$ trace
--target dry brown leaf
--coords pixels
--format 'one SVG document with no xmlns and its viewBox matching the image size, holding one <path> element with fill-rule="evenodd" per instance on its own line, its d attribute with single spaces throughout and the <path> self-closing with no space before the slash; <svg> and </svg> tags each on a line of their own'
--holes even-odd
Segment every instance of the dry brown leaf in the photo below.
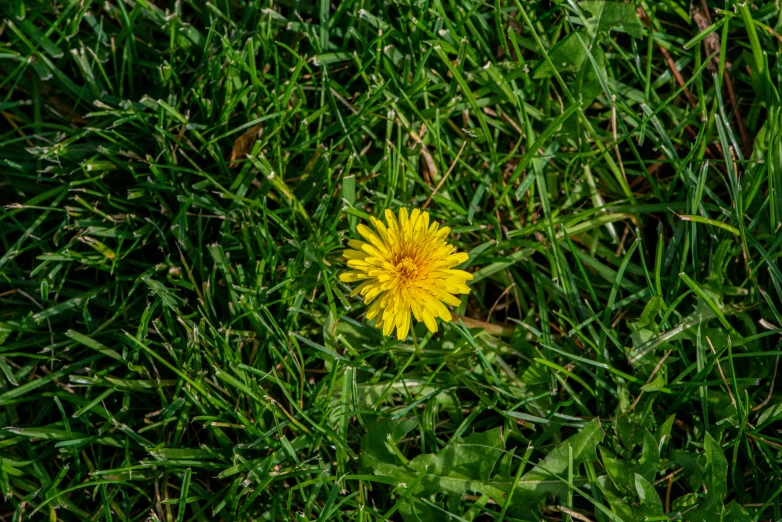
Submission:
<svg viewBox="0 0 782 522">
<path fill-rule="evenodd" d="M 245 157 L 251 149 L 255 141 L 262 133 L 262 125 L 258 124 L 250 128 L 236 139 L 232 147 L 230 159 L 232 163 Z"/>
<path fill-rule="evenodd" d="M 436 165 L 433 158 L 422 140 L 422 138 L 427 130 L 425 125 L 422 125 L 420 132 L 420 136 L 415 131 L 411 131 L 410 134 L 413 139 L 420 147 L 420 152 L 423 160 L 426 167 L 423 171 L 425 182 L 430 185 L 432 178 L 436 178 L 438 177 Z"/>
<path fill-rule="evenodd" d="M 704 47 L 707 57 L 717 52 L 717 55 L 713 57 L 707 65 L 707 69 L 713 73 L 717 71 L 717 66 L 719 63 L 719 56 L 720 44 L 719 37 L 713 32 L 704 38 Z M 704 12 L 695 7 L 692 11 L 693 20 L 700 31 L 705 31 L 711 24 Z"/>
</svg>

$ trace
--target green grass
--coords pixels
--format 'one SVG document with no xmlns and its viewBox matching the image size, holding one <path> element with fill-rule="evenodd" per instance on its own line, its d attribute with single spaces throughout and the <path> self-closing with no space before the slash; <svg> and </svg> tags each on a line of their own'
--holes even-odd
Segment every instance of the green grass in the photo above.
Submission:
<svg viewBox="0 0 782 522">
<path fill-rule="evenodd" d="M 775 377 L 782 348 L 782 61 L 782 16 L 773 0 L 711 2 L 708 16 L 681 0 L 627 4 L 567 1 L 373 0 L 270 2 L 265 0 L 54 2 L 7 0 L 0 8 L 0 491 L 0 520 L 207 521 L 217 520 L 344 521 L 777 521 L 782 519 L 782 383 Z M 388 208 L 422 206 L 452 229 L 451 241 L 468 254 L 473 288 L 456 312 L 465 318 L 431 335 L 418 324 L 414 342 L 384 338 L 361 318 L 365 308 L 340 281 L 341 250 L 359 222 Z"/>
</svg>

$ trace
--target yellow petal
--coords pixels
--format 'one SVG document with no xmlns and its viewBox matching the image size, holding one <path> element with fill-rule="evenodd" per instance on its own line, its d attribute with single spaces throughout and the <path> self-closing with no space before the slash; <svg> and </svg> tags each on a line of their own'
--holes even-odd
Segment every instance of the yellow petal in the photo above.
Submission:
<svg viewBox="0 0 782 522">
<path fill-rule="evenodd" d="M 356 250 L 347 249 L 343 251 L 343 256 L 347 259 L 358 259 L 362 260 L 369 256 L 364 252 L 360 252 Z"/>
<path fill-rule="evenodd" d="M 410 312 L 406 312 L 400 316 L 401 320 L 398 320 L 397 325 L 397 339 L 401 341 L 405 340 L 407 338 L 410 326 Z"/>
<path fill-rule="evenodd" d="M 434 235 L 434 239 L 436 240 L 440 240 L 446 237 L 450 232 L 450 227 L 441 227 Z"/>
<path fill-rule="evenodd" d="M 368 311 L 367 314 L 367 320 L 371 320 L 375 318 L 382 309 L 380 306 L 380 302 L 381 301 L 377 300 L 370 306 Z"/>
<path fill-rule="evenodd" d="M 424 309 L 422 314 L 424 322 L 429 331 L 433 333 L 437 333 L 437 325 L 435 320 L 432 314 L 428 310 Z"/>
<path fill-rule="evenodd" d="M 435 301 L 442 301 L 452 306 L 457 306 L 461 305 L 461 300 L 458 298 L 432 285 L 430 288 L 431 293 Z"/>
<path fill-rule="evenodd" d="M 454 278 L 456 279 L 467 280 L 472 280 L 474 276 L 470 273 L 465 271 L 459 270 L 447 270 L 443 272 L 448 279 Z"/>
<path fill-rule="evenodd" d="M 409 229 L 408 212 L 404 206 L 399 209 L 399 228 L 401 233 L 406 235 Z"/>
<path fill-rule="evenodd" d="M 383 335 L 386 336 L 390 336 L 391 332 L 392 332 L 394 327 L 394 323 L 393 318 L 385 319 L 384 317 L 383 322 Z"/>
<path fill-rule="evenodd" d="M 385 246 L 383 242 L 379 236 L 365 225 L 359 224 L 357 227 L 357 231 L 379 251 L 387 251 Z M 362 250 L 367 251 L 365 247 L 369 246 L 365 244 Z"/>
<path fill-rule="evenodd" d="M 347 261 L 347 265 L 350 267 L 360 269 L 369 269 L 371 265 L 368 264 L 365 260 L 357 259 L 351 259 Z"/>
<path fill-rule="evenodd" d="M 423 238 L 427 232 L 429 225 L 429 216 L 428 212 L 422 212 L 418 222 L 418 226 L 419 232 L 417 236 Z"/>
<path fill-rule="evenodd" d="M 380 249 L 376 248 L 372 245 L 365 243 L 363 247 L 363 251 L 368 254 L 372 257 L 376 258 L 381 264 L 388 254 L 388 252 L 385 248 L 381 251 Z"/>
<path fill-rule="evenodd" d="M 363 294 L 364 296 L 364 303 L 368 304 L 383 292 L 382 285 L 376 284 L 367 288 Z"/>
<path fill-rule="evenodd" d="M 411 309 L 416 321 L 421 322 L 422 320 L 422 312 L 423 308 L 419 303 L 415 301 L 411 303 Z"/>
<path fill-rule="evenodd" d="M 388 226 L 388 229 L 392 231 L 399 231 L 399 224 L 397 221 L 396 217 L 390 209 L 386 209 L 385 212 L 386 221 Z"/>
<path fill-rule="evenodd" d="M 416 208 L 412 212 L 409 219 L 409 226 L 410 232 L 409 237 L 414 239 L 417 235 L 419 223 L 420 214 L 420 210 Z"/>
<path fill-rule="evenodd" d="M 443 307 L 439 316 L 443 321 L 447 322 L 451 322 L 453 318 L 450 312 L 447 308 Z"/>
<path fill-rule="evenodd" d="M 387 227 L 379 220 L 372 216 L 370 216 L 370 222 L 386 245 L 387 246 L 390 244 Z"/>
<path fill-rule="evenodd" d="M 468 260 L 470 256 L 466 253 L 455 253 L 450 255 L 448 259 L 452 262 L 456 262 L 456 264 L 460 264 Z"/>
<path fill-rule="evenodd" d="M 343 282 L 348 283 L 356 282 L 362 280 L 369 278 L 365 273 L 357 271 L 349 271 L 339 274 L 339 280 Z"/>
<path fill-rule="evenodd" d="M 363 282 L 352 291 L 350 295 L 352 297 L 354 297 L 363 291 L 363 290 L 371 285 L 376 284 L 372 280 L 368 280 Z"/>
</svg>

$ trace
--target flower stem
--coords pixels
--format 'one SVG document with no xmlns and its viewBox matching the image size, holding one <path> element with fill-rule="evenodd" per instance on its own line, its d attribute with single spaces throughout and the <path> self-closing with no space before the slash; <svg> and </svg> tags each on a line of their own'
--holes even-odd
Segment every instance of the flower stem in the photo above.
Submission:
<svg viewBox="0 0 782 522">
<path fill-rule="evenodd" d="M 411 332 L 416 354 L 417 355 L 420 360 L 422 357 L 418 343 L 416 334 L 414 329 L 412 328 L 411 327 Z"/>
</svg>

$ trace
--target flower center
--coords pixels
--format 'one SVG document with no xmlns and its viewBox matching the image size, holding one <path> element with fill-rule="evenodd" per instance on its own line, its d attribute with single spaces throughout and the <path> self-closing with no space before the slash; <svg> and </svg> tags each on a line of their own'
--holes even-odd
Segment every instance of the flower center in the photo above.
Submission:
<svg viewBox="0 0 782 522">
<path fill-rule="evenodd" d="M 407 257 L 400 262 L 395 266 L 396 270 L 399 275 L 406 279 L 411 279 L 416 277 L 418 272 L 418 268 L 411 258 Z"/>
</svg>

